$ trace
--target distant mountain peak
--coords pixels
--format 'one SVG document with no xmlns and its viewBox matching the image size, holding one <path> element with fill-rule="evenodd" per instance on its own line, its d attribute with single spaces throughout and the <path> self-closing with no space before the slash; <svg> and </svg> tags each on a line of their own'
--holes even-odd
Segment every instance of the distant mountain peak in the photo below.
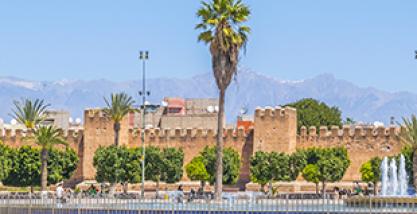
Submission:
<svg viewBox="0 0 417 214">
<path fill-rule="evenodd" d="M 227 91 L 226 107 L 228 122 L 234 121 L 242 107 L 247 108 L 249 113 L 253 112 L 256 106 L 274 106 L 281 105 L 304 98 L 314 98 L 333 106 L 337 106 L 343 111 L 343 117 L 351 117 L 358 121 L 372 122 L 377 121 L 388 122 L 391 115 L 398 119 L 404 116 L 408 117 L 412 113 L 417 112 L 417 95 L 409 92 L 401 92 L 391 93 L 376 89 L 359 87 L 350 82 L 336 78 L 331 74 L 327 73 L 303 80 L 284 80 L 272 77 L 246 69 L 241 69 Z M 137 80 L 118 82 L 107 80 L 92 80 L 86 81 L 78 80 L 40 81 L 33 81 L 12 77 L 0 77 L 0 99 L 2 103 L 0 107 L 0 117 L 8 118 L 13 100 L 24 97 L 45 99 L 55 109 L 64 109 L 70 111 L 74 117 L 81 117 L 85 108 L 93 106 L 104 106 L 103 97 L 107 97 L 110 93 L 124 91 L 139 100 L 137 93 L 141 88 L 141 82 Z M 203 97 L 217 97 L 218 93 L 212 73 L 205 73 L 188 78 L 152 78 L 147 80 L 147 85 L 151 93 L 149 100 L 154 103 L 159 103 L 165 97 L 173 96 L 190 98 Z"/>
</svg>

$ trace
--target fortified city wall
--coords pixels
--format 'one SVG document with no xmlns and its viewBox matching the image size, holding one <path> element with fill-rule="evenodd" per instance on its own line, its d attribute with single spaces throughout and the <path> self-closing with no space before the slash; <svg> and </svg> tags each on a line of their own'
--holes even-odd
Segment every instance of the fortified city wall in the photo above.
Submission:
<svg viewBox="0 0 417 214">
<path fill-rule="evenodd" d="M 254 127 L 247 132 L 242 129 L 225 129 L 223 133 L 225 147 L 230 147 L 236 150 L 241 156 L 242 164 L 239 184 L 249 183 L 249 158 L 255 151 L 272 151 L 290 153 L 302 148 L 317 147 L 328 147 L 343 146 L 347 148 L 351 160 L 351 164 L 343 180 L 345 181 L 360 180 L 359 167 L 373 156 L 385 157 L 399 153 L 401 149 L 397 127 L 389 127 L 367 128 L 333 127 L 329 130 L 325 127 L 321 127 L 318 131 L 313 127 L 309 128 L 308 133 L 306 128 L 302 128 L 299 135 L 297 132 L 297 121 L 296 110 L 292 108 L 267 107 L 256 109 L 254 119 Z M 72 179 L 73 183 L 85 180 L 93 180 L 95 176 L 95 170 L 93 166 L 93 159 L 94 153 L 99 146 L 108 146 L 113 144 L 114 140 L 113 123 L 100 109 L 87 109 L 84 113 L 84 130 L 75 131 L 70 129 L 66 133 L 62 133 L 64 137 L 69 143 L 71 147 L 77 151 L 80 160 L 77 170 Z M 152 145 L 160 148 L 173 147 L 182 148 L 185 153 L 185 165 L 206 146 L 214 146 L 216 141 L 216 130 L 210 129 L 145 129 L 145 136 L 146 146 Z M 120 145 L 125 145 L 129 147 L 136 147 L 141 146 L 140 130 L 132 127 L 128 117 L 121 122 Z M 21 140 L 26 134 L 21 129 L 11 130 L 7 129 L 0 133 L 0 139 L 6 144 L 13 147 L 18 147 L 28 143 Z M 183 180 L 187 180 L 185 172 Z"/>
</svg>

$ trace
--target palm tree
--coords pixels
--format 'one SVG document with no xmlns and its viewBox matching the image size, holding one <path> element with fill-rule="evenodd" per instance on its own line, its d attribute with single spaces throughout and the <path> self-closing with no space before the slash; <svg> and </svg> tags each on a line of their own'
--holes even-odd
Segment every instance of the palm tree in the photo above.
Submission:
<svg viewBox="0 0 417 214">
<path fill-rule="evenodd" d="M 417 187 L 417 119 L 416 115 L 411 115 L 411 119 L 405 118 L 403 118 L 403 124 L 401 127 L 400 137 L 401 141 L 412 148 L 413 152 L 413 156 L 412 160 L 413 166 L 413 184 L 416 189 Z"/>
<path fill-rule="evenodd" d="M 222 188 L 222 166 L 223 140 L 222 136 L 224 124 L 224 110 L 225 94 L 226 90 L 237 71 L 237 67 L 239 59 L 239 53 L 242 48 L 245 48 L 250 30 L 248 26 L 242 24 L 248 20 L 250 13 L 249 7 L 240 0 L 211 0 L 208 2 L 202 2 L 202 7 L 198 10 L 197 15 L 202 20 L 196 27 L 196 29 L 202 30 L 198 38 L 199 41 L 202 41 L 209 45 L 210 52 L 212 57 L 212 66 L 213 72 L 219 91 L 219 100 L 218 123 L 216 149 L 216 158 L 215 195 L 216 199 L 220 199 Z"/>
<path fill-rule="evenodd" d="M 62 140 L 60 130 L 52 126 L 39 126 L 35 131 L 33 137 L 28 137 L 34 139 L 34 141 L 37 145 L 41 147 L 41 191 L 46 191 L 47 185 L 47 181 L 48 173 L 47 169 L 48 151 L 52 149 L 55 145 L 63 145 L 68 146 L 67 142 L 63 139 Z"/>
<path fill-rule="evenodd" d="M 23 99 L 20 101 L 16 101 L 16 99 L 13 103 L 14 105 L 14 109 L 12 109 L 13 114 L 10 115 L 18 122 L 24 125 L 28 129 L 33 131 L 39 123 L 41 123 L 45 118 L 45 113 L 50 104 L 46 104 L 45 105 L 44 100 L 38 99 L 33 100 L 27 99 Z"/>
<path fill-rule="evenodd" d="M 125 116 L 127 115 L 132 108 L 134 101 L 132 97 L 123 92 L 121 93 L 111 94 L 111 98 L 110 101 L 105 98 L 104 99 L 107 106 L 104 110 L 104 112 L 113 120 L 114 126 L 113 124 L 114 134 L 114 143 L 117 147 L 119 144 L 119 132 L 121 127 L 120 123 Z"/>
</svg>

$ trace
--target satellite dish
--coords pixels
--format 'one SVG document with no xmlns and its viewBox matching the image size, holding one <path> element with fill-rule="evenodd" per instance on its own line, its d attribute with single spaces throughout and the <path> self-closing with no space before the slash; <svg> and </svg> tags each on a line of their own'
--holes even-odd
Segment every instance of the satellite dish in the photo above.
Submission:
<svg viewBox="0 0 417 214">
<path fill-rule="evenodd" d="M 81 124 L 81 119 L 80 118 L 76 118 L 75 123 L 77 124 Z"/>
<path fill-rule="evenodd" d="M 68 122 L 72 124 L 74 121 L 72 117 L 69 117 Z"/>
<path fill-rule="evenodd" d="M 242 109 L 241 107 L 240 114 L 242 115 L 246 114 L 248 110 L 246 109 L 248 108 L 243 107 Z"/>
<path fill-rule="evenodd" d="M 11 125 L 16 125 L 17 123 L 18 122 L 14 119 L 13 119 L 10 121 Z"/>
<path fill-rule="evenodd" d="M 161 106 L 165 107 L 169 105 L 168 104 L 166 101 L 161 101 Z"/>
<path fill-rule="evenodd" d="M 385 124 L 379 121 L 376 121 L 372 124 L 376 127 L 383 127 L 384 125 Z"/>
<path fill-rule="evenodd" d="M 150 105 L 150 102 L 149 101 L 145 101 L 144 104 L 145 106 Z"/>
<path fill-rule="evenodd" d="M 213 106 L 209 106 L 208 105 L 207 110 L 209 113 L 213 113 L 214 111 L 214 107 Z"/>
<path fill-rule="evenodd" d="M 217 113 L 219 111 L 219 107 L 217 106 L 214 107 L 214 108 Z"/>
</svg>

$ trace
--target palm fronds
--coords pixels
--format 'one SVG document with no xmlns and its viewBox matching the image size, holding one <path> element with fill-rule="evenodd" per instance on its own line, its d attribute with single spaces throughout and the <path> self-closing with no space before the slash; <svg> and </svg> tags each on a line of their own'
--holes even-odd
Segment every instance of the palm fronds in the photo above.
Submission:
<svg viewBox="0 0 417 214">
<path fill-rule="evenodd" d="M 13 103 L 14 105 L 14 109 L 12 109 L 13 114 L 12 112 L 11 116 L 18 122 L 25 125 L 27 129 L 33 129 L 41 122 L 45 119 L 45 113 L 50 104 L 46 104 L 43 99 L 37 99 L 33 100 L 27 99 L 21 99 L 20 101 L 16 101 L 16 99 Z"/>
</svg>

